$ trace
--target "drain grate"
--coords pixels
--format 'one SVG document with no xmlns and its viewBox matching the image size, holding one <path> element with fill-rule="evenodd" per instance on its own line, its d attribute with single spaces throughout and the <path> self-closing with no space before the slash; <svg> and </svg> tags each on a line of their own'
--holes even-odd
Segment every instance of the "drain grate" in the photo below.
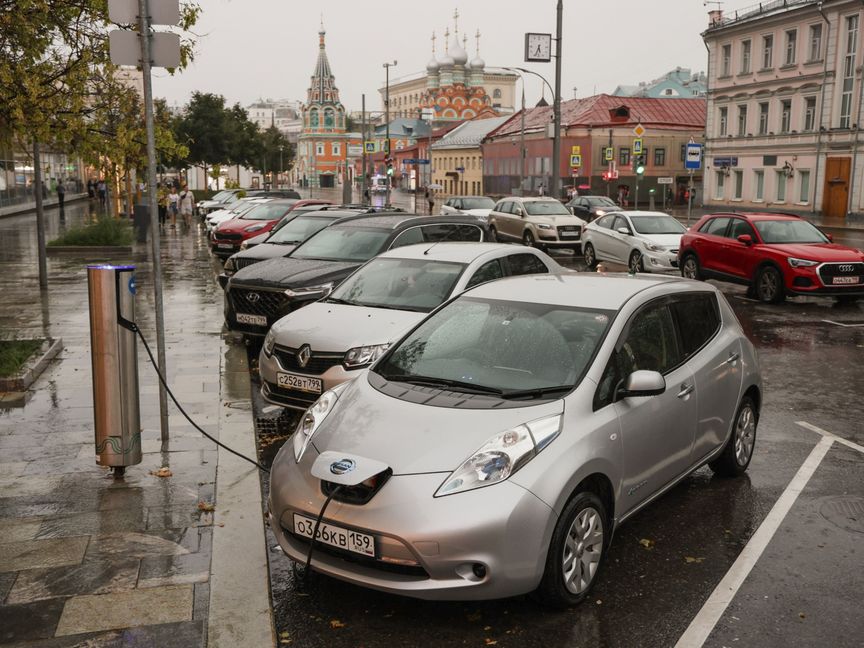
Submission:
<svg viewBox="0 0 864 648">
<path fill-rule="evenodd" d="M 864 498 L 856 497 L 834 497 L 826 500 L 820 507 L 819 511 L 824 519 L 842 529 L 852 532 L 864 534 Z"/>
</svg>

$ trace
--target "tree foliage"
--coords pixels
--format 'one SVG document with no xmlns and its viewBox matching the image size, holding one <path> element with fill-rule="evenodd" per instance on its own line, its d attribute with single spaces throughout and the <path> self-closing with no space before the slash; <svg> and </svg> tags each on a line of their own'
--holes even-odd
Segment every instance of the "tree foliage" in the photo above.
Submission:
<svg viewBox="0 0 864 648">
<path fill-rule="evenodd" d="M 294 151 L 292 145 L 279 129 L 272 125 L 260 134 L 261 146 L 261 163 L 254 165 L 263 171 L 282 173 L 291 169 L 293 165 Z"/>
</svg>

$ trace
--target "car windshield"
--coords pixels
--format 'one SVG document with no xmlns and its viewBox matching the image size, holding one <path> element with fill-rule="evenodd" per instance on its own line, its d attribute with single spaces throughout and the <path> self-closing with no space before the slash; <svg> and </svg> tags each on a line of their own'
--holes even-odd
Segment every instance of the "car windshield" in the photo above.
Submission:
<svg viewBox="0 0 864 648">
<path fill-rule="evenodd" d="M 359 261 L 364 262 L 381 252 L 390 234 L 389 230 L 353 227 L 334 227 L 323 229 L 292 253 L 291 257 L 298 258 L 315 259 L 335 261 Z"/>
<path fill-rule="evenodd" d="M 234 193 L 230 191 L 221 191 L 212 196 L 211 200 L 219 202 L 223 201 Z"/>
<path fill-rule="evenodd" d="M 631 215 L 630 218 L 634 228 L 637 233 L 647 235 L 678 234 L 683 234 L 687 228 L 674 218 L 669 216 L 651 215 L 645 215 L 637 216 Z"/>
<path fill-rule="evenodd" d="M 331 294 L 329 301 L 333 301 L 371 307 L 424 312 L 428 312 L 441 304 L 449 295 L 465 268 L 465 264 L 439 261 L 390 258 L 378 258 L 370 261 Z"/>
<path fill-rule="evenodd" d="M 613 317 L 613 312 L 554 305 L 462 297 L 452 302 L 431 316 L 397 345 L 375 370 L 387 380 L 449 385 L 448 389 L 471 391 L 498 392 L 505 396 L 526 390 L 569 391 L 580 381 L 602 340 Z"/>
<path fill-rule="evenodd" d="M 298 216 L 284 225 L 267 239 L 266 243 L 285 244 L 298 244 L 324 228 L 339 217 L 334 215 L 332 218 L 318 217 L 310 217 Z"/>
<path fill-rule="evenodd" d="M 612 200 L 606 197 L 587 197 L 586 199 L 591 207 L 609 207 L 616 208 L 617 206 Z"/>
<path fill-rule="evenodd" d="M 524 207 L 528 215 L 563 215 L 570 216 L 570 213 L 562 203 L 553 200 L 547 201 L 532 201 L 524 203 Z"/>
<path fill-rule="evenodd" d="M 475 209 L 493 209 L 495 204 L 492 199 L 485 197 L 470 197 L 461 199 L 462 205 L 462 209 L 468 210 Z"/>
<path fill-rule="evenodd" d="M 242 219 L 247 220 L 273 220 L 278 219 L 285 215 L 290 209 L 293 203 L 282 202 L 277 203 L 267 203 L 260 205 L 246 213 L 242 215 Z"/>
<path fill-rule="evenodd" d="M 234 213 L 238 217 L 243 214 L 260 205 L 260 203 L 254 203 L 244 202 L 233 207 L 229 208 L 229 211 Z"/>
<path fill-rule="evenodd" d="M 825 235 L 808 221 L 802 220 L 758 220 L 753 222 L 764 243 L 769 244 L 814 243 L 828 243 L 829 241 Z"/>
</svg>

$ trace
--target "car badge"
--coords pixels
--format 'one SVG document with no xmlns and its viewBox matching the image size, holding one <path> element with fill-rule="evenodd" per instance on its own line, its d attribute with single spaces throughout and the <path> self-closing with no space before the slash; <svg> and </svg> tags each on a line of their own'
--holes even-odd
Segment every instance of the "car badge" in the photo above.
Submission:
<svg viewBox="0 0 864 648">
<path fill-rule="evenodd" d="M 251 303 L 256 303 L 260 300 L 260 296 L 259 294 L 254 292 L 251 292 L 247 294 L 247 300 Z"/>
<path fill-rule="evenodd" d="M 305 368 L 309 361 L 311 357 L 311 347 L 307 344 L 305 344 L 297 351 L 296 356 L 298 364 L 301 368 Z"/>
<path fill-rule="evenodd" d="M 850 264 L 842 264 L 844 265 L 839 265 L 838 270 L 841 272 L 853 272 L 854 270 L 854 265 Z"/>
<path fill-rule="evenodd" d="M 330 472 L 336 475 L 342 475 L 354 470 L 356 466 L 356 462 L 352 459 L 344 458 L 335 462 L 330 465 Z"/>
</svg>

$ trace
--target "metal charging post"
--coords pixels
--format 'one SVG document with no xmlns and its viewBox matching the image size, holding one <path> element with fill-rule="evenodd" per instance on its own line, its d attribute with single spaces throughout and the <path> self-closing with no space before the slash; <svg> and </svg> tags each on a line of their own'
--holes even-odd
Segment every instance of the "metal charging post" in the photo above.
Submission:
<svg viewBox="0 0 864 648">
<path fill-rule="evenodd" d="M 96 460 L 97 465 L 113 468 L 116 477 L 122 476 L 127 466 L 139 464 L 142 460 L 139 392 L 136 337 L 132 329 L 126 327 L 135 321 L 135 266 L 96 265 L 87 267 L 90 315 Z"/>
</svg>

